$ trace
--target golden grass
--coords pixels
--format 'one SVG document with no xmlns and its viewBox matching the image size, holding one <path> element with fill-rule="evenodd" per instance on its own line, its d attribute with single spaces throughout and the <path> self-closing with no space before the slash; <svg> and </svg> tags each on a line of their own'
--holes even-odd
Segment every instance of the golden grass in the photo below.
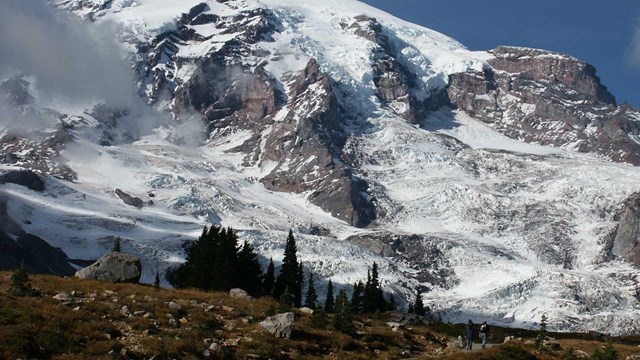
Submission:
<svg viewBox="0 0 640 360">
<path fill-rule="evenodd" d="M 460 330 L 456 327 L 440 323 L 430 327 L 410 326 L 395 333 L 387 324 L 390 315 L 383 314 L 370 318 L 360 316 L 356 319 L 365 326 L 356 328 L 357 334 L 350 336 L 334 331 L 330 325 L 325 329 L 315 329 L 309 326 L 310 316 L 298 314 L 292 339 L 278 339 L 260 330 L 258 322 L 267 317 L 269 310 L 278 305 L 271 299 L 265 298 L 249 301 L 232 298 L 225 293 L 213 293 L 191 290 L 156 289 L 149 286 L 129 284 L 113 284 L 94 281 L 39 275 L 30 277 L 32 285 L 43 294 L 38 297 L 15 297 L 6 292 L 9 286 L 8 273 L 0 271 L 0 359 L 30 358 L 71 359 L 112 359 L 108 352 L 126 351 L 127 358 L 138 359 L 198 359 L 203 357 L 203 352 L 211 342 L 217 342 L 223 351 L 212 354 L 214 358 L 240 359 L 245 358 L 298 359 L 369 359 L 426 358 L 459 359 L 558 359 L 563 352 L 551 353 L 539 353 L 531 346 L 520 344 L 501 345 L 481 352 L 469 354 L 449 349 L 445 355 L 435 355 Z M 586 339 L 559 339 L 564 349 L 572 347 L 589 353 L 604 343 Z M 636 346 L 615 344 L 621 358 L 640 352 Z M 72 302 L 63 303 L 51 297 L 61 292 L 78 294 Z M 127 316 L 121 311 L 124 306 L 137 315 Z M 170 317 L 182 323 L 175 329 L 170 322 Z M 169 302 L 180 304 L 180 309 L 170 308 Z M 516 330 L 501 329 L 505 334 Z M 522 332 L 529 337 L 532 333 Z"/>
</svg>

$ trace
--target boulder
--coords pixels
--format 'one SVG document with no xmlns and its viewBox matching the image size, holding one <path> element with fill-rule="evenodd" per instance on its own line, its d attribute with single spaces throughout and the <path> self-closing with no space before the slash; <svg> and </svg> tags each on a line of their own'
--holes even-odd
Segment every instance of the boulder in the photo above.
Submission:
<svg viewBox="0 0 640 360">
<path fill-rule="evenodd" d="M 105 255 L 99 259 L 93 264 L 76 272 L 76 277 L 83 279 L 90 279 L 117 283 L 124 282 L 137 283 L 141 275 L 141 263 L 139 258 L 130 254 L 115 251 Z"/>
<path fill-rule="evenodd" d="M 245 290 L 238 288 L 234 288 L 230 290 L 229 295 L 233 298 L 235 298 L 247 300 L 253 300 L 254 298 L 248 294 Z"/>
<path fill-rule="evenodd" d="M 311 315 L 314 313 L 314 310 L 308 307 L 303 307 L 299 309 L 300 314 Z"/>
<path fill-rule="evenodd" d="M 277 337 L 290 339 L 292 333 L 294 324 L 295 316 L 292 312 L 278 314 L 270 317 L 259 323 L 263 329 Z"/>
<path fill-rule="evenodd" d="M 138 197 L 131 196 L 131 195 L 125 192 L 120 189 L 116 189 L 115 192 L 118 197 L 126 204 L 135 207 L 139 209 L 143 207 L 144 205 L 144 201 Z"/>
</svg>

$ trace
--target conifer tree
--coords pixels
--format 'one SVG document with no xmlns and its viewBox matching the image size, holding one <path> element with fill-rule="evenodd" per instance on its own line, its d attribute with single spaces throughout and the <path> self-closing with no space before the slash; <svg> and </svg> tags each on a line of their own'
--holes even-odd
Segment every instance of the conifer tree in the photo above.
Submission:
<svg viewBox="0 0 640 360">
<path fill-rule="evenodd" d="M 273 261 L 272 257 L 265 273 L 262 286 L 262 294 L 266 296 L 269 296 L 273 294 L 273 290 L 275 282 L 275 267 Z"/>
<path fill-rule="evenodd" d="M 538 349 L 542 349 L 547 335 L 547 318 L 545 314 L 543 314 L 541 318 L 539 331 L 535 341 L 535 344 Z"/>
<path fill-rule="evenodd" d="M 250 244 L 245 241 L 241 249 L 238 254 L 238 281 L 236 286 L 243 289 L 253 296 L 258 296 L 261 290 L 262 276 L 262 272 L 254 248 Z"/>
<path fill-rule="evenodd" d="M 154 288 L 159 288 L 160 286 L 160 279 L 159 270 L 157 270 L 156 273 L 154 283 Z"/>
<path fill-rule="evenodd" d="M 414 303 L 412 302 L 410 302 L 408 306 L 408 310 L 407 313 L 410 314 L 414 314 L 415 312 Z"/>
<path fill-rule="evenodd" d="M 294 305 L 293 300 L 293 295 L 289 292 L 289 288 L 287 287 L 282 294 L 279 300 L 279 303 L 280 311 L 285 312 L 290 310 L 293 306 Z"/>
<path fill-rule="evenodd" d="M 417 290 L 416 295 L 416 299 L 414 303 L 414 313 L 419 316 L 424 316 L 427 314 L 426 313 L 420 290 Z"/>
<path fill-rule="evenodd" d="M 330 279 L 328 283 L 326 298 L 324 306 L 324 311 L 327 313 L 333 313 L 335 309 L 335 301 L 333 291 L 333 287 L 331 279 Z"/>
<path fill-rule="evenodd" d="M 217 225 L 210 228 L 204 227 L 202 235 L 187 248 L 186 262 L 178 268 L 167 275 L 168 280 L 177 288 L 192 287 L 204 290 L 227 291 L 235 286 L 244 288 L 253 295 L 257 295 L 261 284 L 261 270 L 257 260 L 257 256 L 251 246 L 247 244 L 241 247 L 238 246 L 238 236 L 232 228 L 223 229 Z"/>
<path fill-rule="evenodd" d="M 335 306 L 335 313 L 333 325 L 336 330 L 342 332 L 346 334 L 353 334 L 355 331 L 353 324 L 353 314 L 351 304 L 344 289 L 341 289 L 336 299 Z"/>
<path fill-rule="evenodd" d="M 370 271 L 368 271 L 367 278 L 367 282 L 364 287 L 363 294 L 363 311 L 366 313 L 370 313 L 387 310 L 388 304 L 384 298 L 384 294 L 381 288 L 379 280 L 378 266 L 376 262 L 374 262 Z"/>
<path fill-rule="evenodd" d="M 361 281 L 357 281 L 353 286 L 353 292 L 351 300 L 351 305 L 354 313 L 362 313 L 363 311 L 363 297 L 364 285 Z"/>
<path fill-rule="evenodd" d="M 294 236 L 292 230 L 290 230 L 285 247 L 284 255 L 280 272 L 276 280 L 274 291 L 274 295 L 277 299 L 281 296 L 285 288 L 289 287 L 289 290 L 292 294 L 296 306 L 300 306 L 299 302 L 302 298 L 301 290 L 302 288 L 300 278 L 300 265 L 297 259 L 297 249 Z"/>
<path fill-rule="evenodd" d="M 310 318 L 309 325 L 313 328 L 324 329 L 327 325 L 328 321 L 327 316 L 322 306 L 318 303 L 316 303 L 314 307 L 314 311 Z"/>
<path fill-rule="evenodd" d="M 315 289 L 313 277 L 313 275 L 310 271 L 309 275 L 308 284 L 305 301 L 304 306 L 312 309 L 316 307 L 317 301 L 317 295 Z"/>
<path fill-rule="evenodd" d="M 11 280 L 11 285 L 9 291 L 12 294 L 18 296 L 32 296 L 37 295 L 37 290 L 33 289 L 29 281 L 28 273 L 25 268 L 24 261 L 23 259 L 20 266 L 14 273 L 10 278 Z"/>
<path fill-rule="evenodd" d="M 112 247 L 112 252 L 121 252 L 121 238 L 119 237 L 115 237 L 114 240 L 113 249 Z"/>
</svg>

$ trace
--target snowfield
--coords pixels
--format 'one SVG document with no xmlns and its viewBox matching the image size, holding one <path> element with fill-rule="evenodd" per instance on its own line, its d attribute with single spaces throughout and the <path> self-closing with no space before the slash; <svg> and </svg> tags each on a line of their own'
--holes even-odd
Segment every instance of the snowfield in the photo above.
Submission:
<svg viewBox="0 0 640 360">
<path fill-rule="evenodd" d="M 602 239 L 615 228 L 614 217 L 628 197 L 639 190 L 640 168 L 565 149 L 529 144 L 510 139 L 464 113 L 450 110 L 437 110 L 417 124 L 411 124 L 380 105 L 372 78 L 371 49 L 373 45 L 340 25 L 363 13 L 376 18 L 385 28 L 405 65 L 416 74 L 425 97 L 447 84 L 448 74 L 482 69 L 490 53 L 469 51 L 456 41 L 434 31 L 410 24 L 355 0 L 300 1 L 296 0 L 239 0 L 222 3 L 207 0 L 208 13 L 226 17 L 251 8 L 270 8 L 284 28 L 271 41 L 255 44 L 272 55 L 263 68 L 283 85 L 313 57 L 349 97 L 340 100 L 345 111 L 354 116 L 353 130 L 344 149 L 354 161 L 359 176 L 371 183 L 370 191 L 384 215 L 366 229 L 355 228 L 307 201 L 308 194 L 275 193 L 259 182 L 276 164 L 249 165 L 244 154 L 231 151 L 252 136 L 244 131 L 221 133 L 189 147 L 173 139 L 184 137 L 185 127 L 160 121 L 134 141 L 105 146 L 97 144 L 95 124 L 73 130 L 74 142 L 60 153 L 58 160 L 77 173 L 77 182 L 48 179 L 45 193 L 36 193 L 15 185 L 5 185 L 2 191 L 10 196 L 9 213 L 24 229 L 63 249 L 70 258 L 95 259 L 111 249 L 113 236 L 123 237 L 123 248 L 143 258 L 143 282 L 152 282 L 155 274 L 184 261 L 183 243 L 198 237 L 204 225 L 217 224 L 233 227 L 260 252 L 262 262 L 281 261 L 288 229 L 294 230 L 304 268 L 320 276 L 320 294 L 329 278 L 340 287 L 366 278 L 366 271 L 375 260 L 379 265 L 384 288 L 406 304 L 418 288 L 428 289 L 423 300 L 442 319 L 460 323 L 470 318 L 508 326 L 535 327 L 544 313 L 554 330 L 597 331 L 619 335 L 640 332 L 640 271 L 627 262 L 606 259 Z M 146 41 L 175 26 L 178 17 L 202 1 L 157 0 L 115 1 L 106 9 L 95 11 L 106 0 L 56 0 L 57 5 L 69 8 L 78 15 L 119 24 L 129 52 L 137 42 Z M 191 26 L 205 40 L 182 44 L 174 56 L 183 60 L 174 63 L 175 84 L 189 80 L 196 68 L 191 63 L 234 36 L 207 24 Z M 416 244 L 432 251 L 409 257 L 410 249 L 394 248 L 390 254 L 359 246 L 353 239 L 382 234 L 403 239 L 417 234 Z M 117 188 L 148 203 L 141 210 L 124 204 L 114 192 Z M 258 58 L 247 58 L 247 63 L 257 65 Z"/>
</svg>

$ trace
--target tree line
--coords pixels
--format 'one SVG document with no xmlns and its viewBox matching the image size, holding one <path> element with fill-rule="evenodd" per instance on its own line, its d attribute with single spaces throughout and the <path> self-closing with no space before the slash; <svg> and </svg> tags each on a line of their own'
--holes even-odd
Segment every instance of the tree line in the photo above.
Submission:
<svg viewBox="0 0 640 360">
<path fill-rule="evenodd" d="M 385 297 L 380 282 L 378 265 L 374 262 L 368 271 L 366 281 L 359 281 L 354 284 L 350 299 L 345 289 L 341 289 L 335 296 L 333 282 L 329 280 L 324 304 L 319 302 L 313 274 L 309 271 L 306 290 L 303 297 L 304 271 L 302 262 L 298 260 L 296 241 L 293 233 L 290 229 L 286 242 L 283 259 L 277 277 L 275 266 L 271 258 L 265 272 L 263 272 L 254 248 L 246 241 L 240 244 L 236 231 L 229 227 L 205 226 L 200 237 L 186 249 L 186 261 L 178 268 L 168 273 L 167 278 L 175 288 L 195 288 L 212 291 L 227 291 L 233 288 L 242 288 L 253 296 L 270 296 L 278 300 L 283 309 L 303 306 L 314 309 L 315 319 L 321 324 L 321 316 L 328 313 L 334 313 L 334 326 L 341 331 L 348 332 L 354 314 L 382 312 L 396 309 L 393 297 Z M 409 307 L 412 312 L 419 315 L 425 315 L 420 293 L 418 291 L 416 301 Z"/>
</svg>

